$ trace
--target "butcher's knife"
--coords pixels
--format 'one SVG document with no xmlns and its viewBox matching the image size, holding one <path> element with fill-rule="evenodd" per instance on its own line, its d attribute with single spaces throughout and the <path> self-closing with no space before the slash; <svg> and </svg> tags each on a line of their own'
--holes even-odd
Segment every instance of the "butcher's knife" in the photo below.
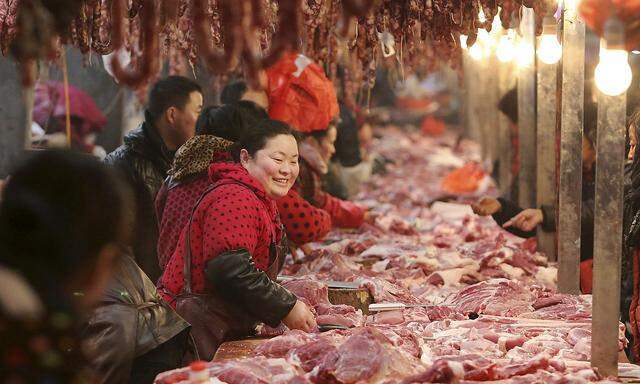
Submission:
<svg viewBox="0 0 640 384">
<path fill-rule="evenodd" d="M 369 305 L 369 312 L 377 312 L 398 310 L 408 308 L 424 307 L 425 308 L 438 308 L 445 307 L 454 308 L 454 305 L 444 305 L 422 304 L 415 304 L 393 303 L 374 303 Z"/>
<path fill-rule="evenodd" d="M 324 332 L 332 330 L 345 330 L 349 328 L 349 327 L 343 325 L 333 324 L 320 324 L 322 325 L 318 325 L 318 328 L 319 332 Z"/>
<path fill-rule="evenodd" d="M 335 281 L 330 280 L 325 282 L 328 286 L 328 288 L 333 289 L 357 289 L 361 288 L 359 283 L 351 282 Z"/>
<path fill-rule="evenodd" d="M 327 284 L 328 288 L 333 289 L 359 289 L 361 284 L 353 282 L 333 281 L 334 280 L 323 281 L 319 281 Z M 302 278 L 298 276 L 290 276 L 278 275 L 276 281 L 280 283 L 293 280 Z"/>
</svg>

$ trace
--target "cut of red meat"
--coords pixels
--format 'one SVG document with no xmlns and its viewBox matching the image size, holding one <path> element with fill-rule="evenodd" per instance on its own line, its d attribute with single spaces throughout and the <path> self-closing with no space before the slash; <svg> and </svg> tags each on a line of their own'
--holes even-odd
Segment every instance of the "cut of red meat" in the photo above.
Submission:
<svg viewBox="0 0 640 384">
<path fill-rule="evenodd" d="M 312 335 L 299 330 L 289 330 L 282 335 L 271 339 L 263 343 L 254 350 L 256 354 L 268 357 L 283 357 L 292 349 L 304 345 L 313 339 Z"/>
<path fill-rule="evenodd" d="M 405 379 L 400 383 L 405 384 L 432 383 L 451 383 L 464 377 L 464 370 L 461 363 L 455 362 L 450 362 L 446 360 L 437 360 L 428 370 L 420 374 Z"/>
<path fill-rule="evenodd" d="M 379 324 L 396 325 L 401 324 L 405 321 L 402 310 L 397 310 L 393 311 L 385 311 L 375 314 L 373 322 L 375 324 Z"/>
<path fill-rule="evenodd" d="M 527 374 L 536 372 L 538 370 L 542 369 L 546 369 L 549 365 L 549 357 L 543 354 L 535 357 L 535 358 L 523 363 L 518 363 L 500 367 L 496 368 L 495 373 L 495 379 L 504 379 L 509 378 L 515 376 L 522 376 Z"/>
<path fill-rule="evenodd" d="M 472 313 L 479 313 L 504 316 L 515 316 L 519 314 L 531 311 L 533 308 L 531 305 L 535 299 L 532 293 L 512 281 L 504 279 L 494 279 L 469 286 L 459 291 L 453 298 L 450 303 L 455 305 L 457 310 L 465 314 Z"/>
<path fill-rule="evenodd" d="M 326 357 L 336 355 L 337 349 L 333 343 L 320 336 L 317 340 L 298 347 L 291 351 L 290 355 L 295 361 L 299 361 L 300 366 L 305 372 L 309 372 L 314 368 L 321 365 Z"/>
<path fill-rule="evenodd" d="M 308 279 L 300 279 L 296 280 L 291 280 L 283 283 L 281 285 L 293 293 L 299 298 L 305 298 L 310 305 L 314 307 L 320 304 L 330 304 L 328 297 L 328 288 L 326 284 L 321 282 Z"/>
<path fill-rule="evenodd" d="M 324 364 L 320 366 L 319 372 L 319 376 L 324 377 L 333 377 L 338 383 L 355 383 L 359 381 L 364 381 L 376 375 L 383 365 L 384 353 L 384 349 L 379 341 L 382 336 L 379 332 L 369 328 L 365 328 L 360 332 L 350 337 L 337 351 L 337 355 L 335 359 L 325 360 Z"/>
</svg>

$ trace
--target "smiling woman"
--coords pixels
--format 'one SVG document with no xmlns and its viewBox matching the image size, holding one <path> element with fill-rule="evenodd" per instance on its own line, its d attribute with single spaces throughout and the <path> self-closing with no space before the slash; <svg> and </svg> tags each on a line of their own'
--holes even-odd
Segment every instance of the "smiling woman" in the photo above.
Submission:
<svg viewBox="0 0 640 384">
<path fill-rule="evenodd" d="M 188 224 L 183 231 L 177 246 L 159 282 L 160 292 L 191 325 L 201 358 L 210 359 L 221 342 L 251 335 L 257 323 L 262 322 L 274 327 L 282 322 L 290 328 L 308 331 L 315 328 L 315 320 L 309 309 L 290 292 L 274 281 L 284 261 L 284 232 L 274 199 L 284 197 L 293 185 L 299 172 L 297 141 L 286 124 L 272 120 L 262 120 L 249 129 L 232 148 L 234 162 L 215 162 L 210 165 L 209 174 L 211 185 L 196 204 Z"/>
<path fill-rule="evenodd" d="M 260 129 L 249 133 L 237 143 L 234 157 L 262 186 L 266 194 L 274 200 L 285 196 L 293 185 L 299 173 L 298 155 L 298 146 L 295 138 L 286 124 L 275 120 L 269 120 L 260 125 Z"/>
</svg>

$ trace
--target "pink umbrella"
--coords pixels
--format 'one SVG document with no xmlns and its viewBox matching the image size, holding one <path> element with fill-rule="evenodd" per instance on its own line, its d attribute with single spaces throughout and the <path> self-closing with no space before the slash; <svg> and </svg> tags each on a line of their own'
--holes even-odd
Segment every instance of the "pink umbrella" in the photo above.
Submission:
<svg viewBox="0 0 640 384">
<path fill-rule="evenodd" d="M 33 116 L 33 120 L 37 123 L 48 133 L 53 133 L 63 131 L 65 126 L 66 113 L 63 83 L 58 81 L 47 81 L 45 82 L 38 82 L 35 87 Z M 71 118 L 72 135 L 81 138 L 92 133 L 98 133 L 102 131 L 107 122 L 107 119 L 97 106 L 91 97 L 83 91 L 73 86 L 69 85 L 70 114 Z"/>
</svg>

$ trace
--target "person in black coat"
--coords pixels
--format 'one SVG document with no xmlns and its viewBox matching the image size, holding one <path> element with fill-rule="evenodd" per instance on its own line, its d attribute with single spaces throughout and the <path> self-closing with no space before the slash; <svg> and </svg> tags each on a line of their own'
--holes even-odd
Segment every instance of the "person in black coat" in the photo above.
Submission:
<svg viewBox="0 0 640 384">
<path fill-rule="evenodd" d="M 191 80 L 180 76 L 170 76 L 157 82 L 151 89 L 144 122 L 137 128 L 125 136 L 123 145 L 112 152 L 106 157 L 105 162 L 121 170 L 134 191 L 137 209 L 132 247 L 135 260 L 152 281 L 156 281 L 160 275 L 156 251 L 158 236 L 158 227 L 154 204 L 155 198 L 171 166 L 175 152 L 182 144 L 195 135 L 195 125 L 202 108 L 203 98 L 200 86 Z"/>
<path fill-rule="evenodd" d="M 556 213 L 554 207 L 544 205 L 539 208 L 524 209 L 513 202 L 503 198 L 484 197 L 472 205 L 473 212 L 483 217 L 491 214 L 496 223 L 517 236 L 525 238 L 535 237 L 538 224 L 545 231 L 551 232 L 556 230 Z M 583 137 L 583 175 L 581 221 L 581 261 L 593 259 L 593 234 L 595 191 L 595 151 L 591 137 L 591 131 L 587 129 L 588 134 Z"/>
</svg>

